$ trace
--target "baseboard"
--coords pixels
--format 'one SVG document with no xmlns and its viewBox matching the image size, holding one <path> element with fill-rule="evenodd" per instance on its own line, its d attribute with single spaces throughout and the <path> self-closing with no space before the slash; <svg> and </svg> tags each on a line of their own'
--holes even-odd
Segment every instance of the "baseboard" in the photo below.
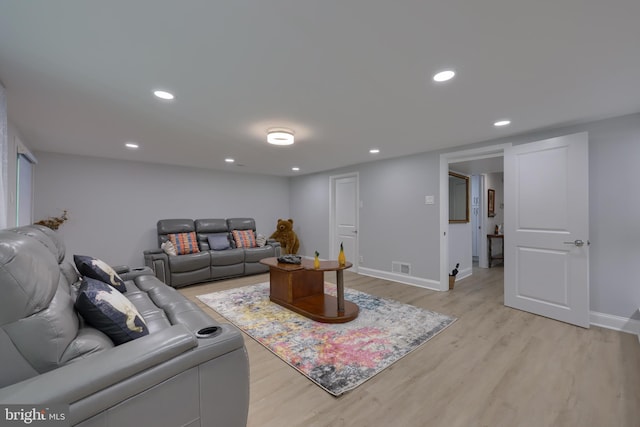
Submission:
<svg viewBox="0 0 640 427">
<path fill-rule="evenodd" d="M 628 318 L 602 313 L 592 311 L 590 314 L 590 325 L 596 326 L 627 333 L 638 335 L 639 342 L 640 340 L 640 320 Z M 358 267 L 358 274 L 392 281 L 432 290 L 440 291 L 440 283 L 434 280 L 426 279 L 363 267 Z M 471 276 L 472 269 L 463 270 L 458 273 L 457 280 L 461 280 L 467 277 Z"/>
<path fill-rule="evenodd" d="M 407 275 L 378 270 L 362 267 L 358 267 L 358 274 L 397 282 L 427 289 L 440 291 L 440 282 L 435 280 L 425 279 Z"/>
<path fill-rule="evenodd" d="M 639 341 L 640 339 L 640 321 L 633 319 L 591 311 L 590 314 L 590 325 L 597 326 L 618 331 L 639 335 Z"/>
<path fill-rule="evenodd" d="M 469 267 L 465 269 L 459 271 L 457 277 L 456 275 L 456 280 L 459 281 L 466 278 L 471 276 L 472 274 L 472 267 Z"/>
</svg>

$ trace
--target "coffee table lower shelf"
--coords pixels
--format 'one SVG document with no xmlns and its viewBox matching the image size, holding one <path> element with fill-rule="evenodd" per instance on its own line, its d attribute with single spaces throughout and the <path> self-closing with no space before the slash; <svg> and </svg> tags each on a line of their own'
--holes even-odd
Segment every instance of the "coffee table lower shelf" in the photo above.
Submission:
<svg viewBox="0 0 640 427">
<path fill-rule="evenodd" d="M 326 323 L 344 323 L 353 320 L 358 316 L 359 310 L 357 305 L 349 301 L 344 301 L 344 312 L 338 312 L 338 305 L 337 298 L 323 293 L 297 299 L 290 303 L 270 296 L 271 301 L 280 305 L 290 310 L 316 321 Z"/>
</svg>

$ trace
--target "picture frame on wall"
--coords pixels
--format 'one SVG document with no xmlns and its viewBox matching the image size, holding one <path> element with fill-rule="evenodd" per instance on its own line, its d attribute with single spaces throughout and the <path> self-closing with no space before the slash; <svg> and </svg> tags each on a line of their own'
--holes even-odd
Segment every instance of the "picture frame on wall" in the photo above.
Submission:
<svg viewBox="0 0 640 427">
<path fill-rule="evenodd" d="M 493 189 L 488 189 L 488 217 L 495 217 L 495 190 Z"/>
</svg>

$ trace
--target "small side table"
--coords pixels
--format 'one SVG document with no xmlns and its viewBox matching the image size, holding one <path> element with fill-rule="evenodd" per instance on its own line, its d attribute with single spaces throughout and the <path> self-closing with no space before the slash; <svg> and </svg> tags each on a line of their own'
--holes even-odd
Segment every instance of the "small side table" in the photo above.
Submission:
<svg viewBox="0 0 640 427">
<path fill-rule="evenodd" d="M 504 234 L 487 234 L 487 240 L 488 246 L 487 244 L 488 256 L 488 265 L 491 269 L 493 260 L 504 260 Z M 499 239 L 502 243 L 502 256 L 497 256 L 493 255 L 492 250 L 492 241 L 495 239 Z"/>
</svg>

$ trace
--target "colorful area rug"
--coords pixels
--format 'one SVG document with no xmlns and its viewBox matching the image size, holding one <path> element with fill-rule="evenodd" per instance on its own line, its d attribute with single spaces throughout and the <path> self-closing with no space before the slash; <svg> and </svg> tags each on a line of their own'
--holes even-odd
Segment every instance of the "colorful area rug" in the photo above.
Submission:
<svg viewBox="0 0 640 427">
<path fill-rule="evenodd" d="M 357 304 L 361 310 L 354 321 L 342 324 L 326 324 L 313 321 L 271 302 L 269 298 L 269 283 L 260 284 L 197 296 L 200 300 L 240 328 L 250 336 L 332 395 L 338 396 L 360 385 L 421 345 L 453 323 L 456 319 L 448 316 L 346 288 L 345 299 Z M 325 293 L 336 295 L 335 285 L 325 284 Z"/>
</svg>

